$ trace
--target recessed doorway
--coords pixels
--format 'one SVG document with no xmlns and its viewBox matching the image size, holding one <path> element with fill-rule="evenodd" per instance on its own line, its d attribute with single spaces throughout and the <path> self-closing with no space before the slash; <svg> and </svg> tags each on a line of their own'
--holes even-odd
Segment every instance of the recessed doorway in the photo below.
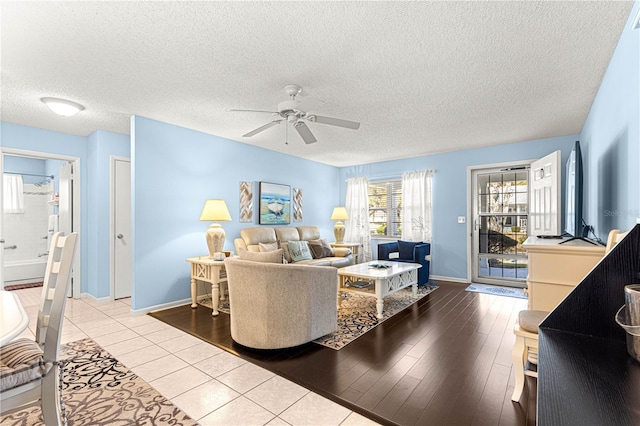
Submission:
<svg viewBox="0 0 640 426">
<path fill-rule="evenodd" d="M 471 277 L 473 282 L 525 288 L 528 272 L 528 263 L 526 253 L 522 246 L 528 235 L 529 211 L 529 163 L 521 163 L 471 169 L 472 215 L 473 219 L 471 236 L 472 258 Z"/>
<path fill-rule="evenodd" d="M 53 154 L 5 148 L 1 150 L 0 175 L 3 187 L 3 195 L 0 199 L 0 247 L 0 287 L 36 284 L 43 278 L 48 255 L 50 238 L 53 233 L 59 231 L 67 233 L 80 230 L 80 192 L 79 159 L 75 157 L 60 156 Z M 79 298 L 81 294 L 81 284 L 80 275 L 81 255 L 78 249 L 74 262 L 70 292 L 70 297 Z"/>
</svg>

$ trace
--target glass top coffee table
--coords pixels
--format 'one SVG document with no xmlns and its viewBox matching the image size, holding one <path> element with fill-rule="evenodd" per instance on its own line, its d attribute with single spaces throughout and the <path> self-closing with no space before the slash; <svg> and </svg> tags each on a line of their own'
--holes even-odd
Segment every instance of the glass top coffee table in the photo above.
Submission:
<svg viewBox="0 0 640 426">
<path fill-rule="evenodd" d="M 417 298 L 417 290 L 418 270 L 421 266 L 420 264 L 391 261 L 371 261 L 364 263 L 350 266 L 338 269 L 338 279 L 339 283 L 338 296 L 340 296 L 340 292 L 352 292 L 370 296 L 376 298 L 377 318 L 382 319 L 382 315 L 384 304 L 383 298 L 399 290 L 412 286 L 413 296 Z M 338 307 L 340 307 L 341 297 L 338 297 Z"/>
</svg>

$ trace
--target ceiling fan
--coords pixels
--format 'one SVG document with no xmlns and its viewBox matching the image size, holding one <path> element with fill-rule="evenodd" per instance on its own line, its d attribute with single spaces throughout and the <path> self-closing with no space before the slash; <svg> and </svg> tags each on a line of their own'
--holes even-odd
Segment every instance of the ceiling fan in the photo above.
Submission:
<svg viewBox="0 0 640 426">
<path fill-rule="evenodd" d="M 272 121 L 243 135 L 243 137 L 251 137 L 272 127 L 282 122 L 291 123 L 293 127 L 298 133 L 306 144 L 316 143 L 317 140 L 310 130 L 305 121 L 342 127 L 357 130 L 361 123 L 347 120 L 315 115 L 307 112 L 308 109 L 313 109 L 313 104 L 319 101 L 313 102 L 313 98 L 299 99 L 298 97 L 302 92 L 302 87 L 294 84 L 291 84 L 284 87 L 285 92 L 289 95 L 290 99 L 279 103 L 277 111 L 234 109 L 228 111 L 253 112 L 270 113 L 278 117 Z"/>
</svg>

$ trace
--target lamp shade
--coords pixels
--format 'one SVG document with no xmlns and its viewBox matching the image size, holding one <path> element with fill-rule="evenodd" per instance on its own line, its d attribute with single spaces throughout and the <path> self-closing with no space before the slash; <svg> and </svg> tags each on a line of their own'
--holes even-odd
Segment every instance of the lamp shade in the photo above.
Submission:
<svg viewBox="0 0 640 426">
<path fill-rule="evenodd" d="M 339 221 L 344 220 L 348 220 L 349 218 L 345 207 L 335 207 L 331 216 L 330 220 L 335 220 Z"/>
<path fill-rule="evenodd" d="M 200 219 L 202 221 L 230 221 L 232 220 L 228 209 L 224 200 L 222 199 L 211 199 L 206 201 L 201 214 Z"/>
</svg>

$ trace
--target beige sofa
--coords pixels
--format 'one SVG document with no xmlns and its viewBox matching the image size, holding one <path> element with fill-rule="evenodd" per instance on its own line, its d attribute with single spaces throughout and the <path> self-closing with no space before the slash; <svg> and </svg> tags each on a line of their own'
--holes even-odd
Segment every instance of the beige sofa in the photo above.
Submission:
<svg viewBox="0 0 640 426">
<path fill-rule="evenodd" d="M 292 265 L 257 262 L 231 257 L 224 260 L 228 281 L 230 308 L 230 329 L 233 340 L 244 346 L 259 349 L 277 349 L 298 346 L 335 331 L 337 327 L 337 268 L 324 266 Z"/>
<path fill-rule="evenodd" d="M 296 227 L 280 227 L 276 228 L 266 227 L 253 227 L 241 229 L 240 238 L 235 238 L 234 243 L 237 254 L 242 249 L 255 252 L 261 251 L 260 245 L 266 245 L 277 243 L 278 247 L 286 246 L 284 243 L 291 241 L 306 241 L 317 240 L 321 238 L 317 226 L 300 226 Z M 351 250 L 347 248 L 333 248 L 333 256 L 298 261 L 294 264 L 307 264 L 321 266 L 325 266 L 342 267 L 354 264 L 354 259 Z"/>
</svg>

